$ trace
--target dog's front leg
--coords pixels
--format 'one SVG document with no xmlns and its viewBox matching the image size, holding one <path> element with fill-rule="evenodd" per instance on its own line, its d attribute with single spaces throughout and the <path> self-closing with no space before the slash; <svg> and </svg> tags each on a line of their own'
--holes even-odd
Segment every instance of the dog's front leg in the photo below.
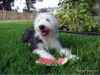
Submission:
<svg viewBox="0 0 100 75">
<path fill-rule="evenodd" d="M 60 55 L 64 57 L 69 59 L 73 59 L 76 58 L 76 55 L 74 55 L 70 52 L 72 51 L 66 48 L 63 48 L 58 40 L 56 40 L 53 46 L 59 51 Z"/>
<path fill-rule="evenodd" d="M 37 49 L 36 49 L 32 52 L 38 55 L 40 56 L 38 57 L 50 59 L 54 60 L 55 58 L 49 53 L 45 50 Z"/>
<path fill-rule="evenodd" d="M 55 58 L 49 53 L 45 50 L 43 50 L 37 49 L 32 52 L 35 53 L 39 55 L 39 59 L 36 60 L 36 63 L 41 64 L 50 65 L 55 63 Z"/>
<path fill-rule="evenodd" d="M 64 57 L 68 58 L 69 59 L 74 59 L 79 58 L 77 56 L 72 54 L 71 52 L 72 51 L 67 48 L 61 48 L 60 50 L 60 54 Z"/>
<path fill-rule="evenodd" d="M 47 64 L 45 65 L 52 64 L 55 62 L 55 58 L 49 53 L 45 50 L 43 43 L 39 43 L 36 49 L 33 49 L 33 53 L 37 54 L 39 57 L 40 58 L 36 60 L 36 63 L 43 64 Z"/>
</svg>

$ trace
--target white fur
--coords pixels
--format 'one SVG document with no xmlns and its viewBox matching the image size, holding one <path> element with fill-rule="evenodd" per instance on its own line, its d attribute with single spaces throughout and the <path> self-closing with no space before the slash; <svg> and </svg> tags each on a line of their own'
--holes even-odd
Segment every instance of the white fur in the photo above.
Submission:
<svg viewBox="0 0 100 75">
<path fill-rule="evenodd" d="M 37 53 L 40 57 L 47 57 L 53 59 L 55 58 L 45 50 L 48 50 L 48 48 L 56 48 L 59 52 L 62 56 L 63 54 L 67 59 L 71 59 L 75 56 L 70 53 L 72 52 L 67 49 L 63 48 L 57 38 L 57 34 L 58 36 L 57 31 L 58 23 L 56 17 L 55 17 L 52 15 L 48 13 L 41 13 L 39 14 L 38 14 L 35 20 L 34 25 L 34 29 L 36 33 L 36 36 L 40 37 L 42 39 L 43 43 L 42 45 L 39 45 L 38 50 L 33 51 L 33 53 Z M 47 36 L 42 36 L 39 28 L 40 25 L 44 25 L 50 29 L 50 34 Z M 49 23 L 46 19 L 48 18 L 50 20 Z"/>
</svg>

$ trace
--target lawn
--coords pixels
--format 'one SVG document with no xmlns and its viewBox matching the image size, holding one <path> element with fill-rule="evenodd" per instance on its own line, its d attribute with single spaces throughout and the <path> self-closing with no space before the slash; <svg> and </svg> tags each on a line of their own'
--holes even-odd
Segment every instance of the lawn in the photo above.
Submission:
<svg viewBox="0 0 100 75">
<path fill-rule="evenodd" d="M 0 21 L 0 74 L 10 74 L 15 75 L 20 74 L 25 75 L 23 74 L 34 75 L 40 75 L 44 74 L 53 75 L 100 75 L 100 36 L 94 36 L 78 35 L 74 35 L 70 34 L 60 33 L 60 39 L 65 48 L 66 47 L 67 47 L 71 49 L 73 54 L 79 55 L 80 59 L 75 61 L 70 61 L 66 64 L 63 66 L 49 66 L 39 65 L 35 64 L 34 59 L 35 61 L 35 55 L 33 55 L 30 48 L 26 45 L 25 45 L 21 42 L 21 38 L 22 32 L 23 32 L 25 28 L 29 27 L 33 24 L 31 22 L 27 21 Z"/>
</svg>

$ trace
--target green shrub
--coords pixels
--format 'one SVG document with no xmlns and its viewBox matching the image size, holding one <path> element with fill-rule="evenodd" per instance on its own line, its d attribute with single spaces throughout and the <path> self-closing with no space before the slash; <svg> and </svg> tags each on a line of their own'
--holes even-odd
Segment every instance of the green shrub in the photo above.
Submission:
<svg viewBox="0 0 100 75">
<path fill-rule="evenodd" d="M 60 2 L 58 11 L 56 15 L 57 15 L 59 19 L 58 19 L 61 27 L 62 26 L 67 25 L 67 26 L 70 32 L 71 31 L 80 31 L 78 32 L 83 31 L 93 31 L 94 28 L 96 32 L 98 29 L 96 29 L 96 26 L 97 24 L 93 17 L 92 15 L 91 17 L 91 9 L 93 5 L 95 2 L 95 0 L 65 0 L 61 2 Z"/>
</svg>

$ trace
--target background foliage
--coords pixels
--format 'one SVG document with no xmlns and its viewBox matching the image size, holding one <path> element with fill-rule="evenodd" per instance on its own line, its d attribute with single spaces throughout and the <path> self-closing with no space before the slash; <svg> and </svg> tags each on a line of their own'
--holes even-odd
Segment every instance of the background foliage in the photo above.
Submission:
<svg viewBox="0 0 100 75">
<path fill-rule="evenodd" d="M 69 31 L 79 31 L 77 32 L 84 31 L 99 31 L 99 27 L 98 29 L 97 24 L 93 17 L 91 12 L 92 8 L 95 3 L 95 0 L 64 0 L 60 2 L 59 5 L 59 9 L 56 15 L 58 16 L 60 24 L 62 25 L 60 26 L 66 26 Z"/>
</svg>

